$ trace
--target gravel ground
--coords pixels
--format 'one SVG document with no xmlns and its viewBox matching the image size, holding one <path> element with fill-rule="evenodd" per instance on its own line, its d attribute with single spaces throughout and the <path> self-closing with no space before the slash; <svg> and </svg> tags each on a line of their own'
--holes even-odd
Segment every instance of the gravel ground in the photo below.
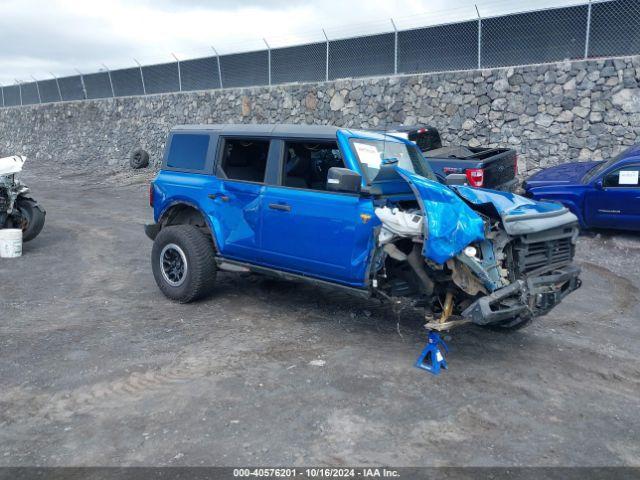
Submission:
<svg viewBox="0 0 640 480">
<path fill-rule="evenodd" d="M 37 465 L 416 465 L 534 466 L 547 465 L 640 465 L 640 306 L 640 236 L 605 233 L 581 237 L 576 259 L 583 269 L 584 286 L 544 318 L 519 333 L 501 334 L 471 326 L 454 332 L 450 341 L 449 370 L 437 377 L 412 367 L 426 340 L 419 315 L 406 313 L 399 318 L 378 303 L 304 285 L 222 273 L 215 294 L 204 302 L 176 305 L 162 296 L 154 283 L 149 262 L 151 244 L 141 228 L 150 218 L 145 174 L 54 171 L 28 164 L 26 179 L 48 212 L 44 232 L 25 246 L 22 259 L 0 259 L 0 466 Z"/>
</svg>

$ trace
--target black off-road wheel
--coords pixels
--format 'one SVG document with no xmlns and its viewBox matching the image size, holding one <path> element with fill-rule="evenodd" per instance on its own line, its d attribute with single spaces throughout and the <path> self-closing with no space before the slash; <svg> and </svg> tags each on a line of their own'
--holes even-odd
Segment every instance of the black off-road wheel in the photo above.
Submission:
<svg viewBox="0 0 640 480">
<path fill-rule="evenodd" d="M 45 221 L 45 216 L 46 212 L 33 200 L 28 198 L 19 198 L 16 203 L 16 208 L 19 213 L 19 218 L 13 222 L 16 228 L 21 228 L 23 232 L 23 242 L 27 242 L 36 238 L 43 228 Z"/>
<path fill-rule="evenodd" d="M 152 269 L 156 283 L 165 296 L 180 303 L 188 303 L 206 296 L 212 292 L 215 283 L 216 273 L 216 266 L 212 241 L 198 227 L 191 225 L 178 225 L 163 227 L 154 241 L 152 251 Z"/>
<path fill-rule="evenodd" d="M 132 169 L 139 169 L 147 167 L 149 164 L 149 153 L 143 149 L 140 148 L 133 151 L 130 156 L 129 162 Z"/>
</svg>

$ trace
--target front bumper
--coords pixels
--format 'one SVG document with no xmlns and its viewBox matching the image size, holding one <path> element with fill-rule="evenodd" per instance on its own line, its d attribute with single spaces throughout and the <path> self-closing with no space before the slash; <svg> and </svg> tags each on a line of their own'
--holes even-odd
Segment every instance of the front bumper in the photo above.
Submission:
<svg viewBox="0 0 640 480">
<path fill-rule="evenodd" d="M 525 317 L 534 317 L 546 314 L 567 295 L 581 286 L 581 282 L 579 278 L 580 268 L 574 265 L 570 265 L 539 276 L 518 280 L 507 286 L 479 299 L 461 313 L 463 317 L 478 325 L 486 325 L 498 323 L 520 316 Z"/>
</svg>

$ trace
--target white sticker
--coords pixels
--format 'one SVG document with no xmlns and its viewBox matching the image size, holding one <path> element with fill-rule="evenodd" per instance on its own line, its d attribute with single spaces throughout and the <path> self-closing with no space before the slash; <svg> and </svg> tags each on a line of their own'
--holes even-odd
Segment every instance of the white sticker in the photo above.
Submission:
<svg viewBox="0 0 640 480">
<path fill-rule="evenodd" d="M 380 152 L 376 148 L 376 147 L 369 144 L 354 142 L 354 145 L 358 154 L 359 159 L 361 163 L 377 168 L 380 166 L 381 160 Z"/>
<path fill-rule="evenodd" d="M 339 179 L 328 178 L 330 179 L 327 179 L 327 183 L 332 184 L 339 184 L 339 182 L 340 184 Z"/>
<path fill-rule="evenodd" d="M 625 170 L 619 172 L 619 185 L 638 185 L 639 181 L 639 170 L 623 171 Z"/>
</svg>

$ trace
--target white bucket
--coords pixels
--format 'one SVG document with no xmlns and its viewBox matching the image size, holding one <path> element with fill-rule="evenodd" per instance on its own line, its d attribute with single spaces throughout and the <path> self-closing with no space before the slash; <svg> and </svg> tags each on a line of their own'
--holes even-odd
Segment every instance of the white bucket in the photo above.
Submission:
<svg viewBox="0 0 640 480">
<path fill-rule="evenodd" d="M 0 229 L 0 258 L 14 258 L 22 256 L 22 229 Z"/>
</svg>

